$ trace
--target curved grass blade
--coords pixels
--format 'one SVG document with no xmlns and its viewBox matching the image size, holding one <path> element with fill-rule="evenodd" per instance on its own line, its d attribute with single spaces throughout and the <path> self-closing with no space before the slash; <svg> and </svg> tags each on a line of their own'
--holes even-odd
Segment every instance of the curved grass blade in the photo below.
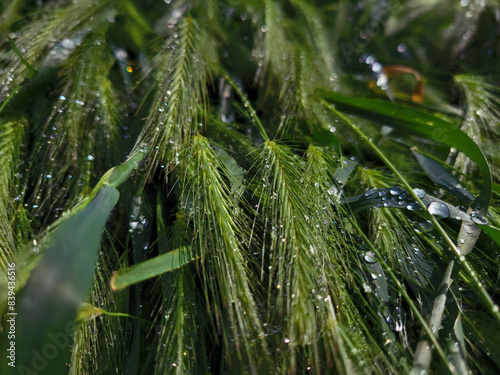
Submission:
<svg viewBox="0 0 500 375">
<path fill-rule="evenodd" d="M 464 203 L 469 203 L 473 201 L 474 197 L 466 188 L 461 185 L 459 181 L 444 168 L 434 160 L 421 153 L 416 147 L 412 147 L 412 151 L 419 164 L 430 179 L 437 185 L 450 193 Z"/>
<path fill-rule="evenodd" d="M 14 40 L 9 36 L 7 34 L 7 38 L 10 43 L 12 49 L 15 53 L 20 59 L 21 63 L 27 67 L 31 73 L 33 75 L 37 74 L 38 70 L 35 69 L 23 56 L 23 55 L 16 45 Z"/>
<path fill-rule="evenodd" d="M 445 120 L 419 110 L 375 99 L 359 98 L 345 96 L 324 91 L 322 93 L 327 100 L 333 103 L 341 110 L 356 115 L 383 122 L 386 125 L 394 127 L 415 135 L 455 148 L 468 156 L 478 165 L 484 180 L 480 193 L 472 203 L 472 208 L 479 211 L 480 215 L 486 215 L 492 194 L 492 180 L 489 166 L 482 152 L 472 139 L 468 137 L 465 133 Z"/>
<path fill-rule="evenodd" d="M 493 227 L 494 226 L 475 224 L 480 227 L 482 231 L 488 235 L 496 244 L 500 246 L 500 229 Z"/>
<path fill-rule="evenodd" d="M 65 364 L 68 359 L 74 321 L 77 310 L 86 297 L 94 274 L 102 233 L 108 217 L 120 197 L 118 190 L 111 186 L 103 186 L 92 201 L 80 212 L 68 218 L 53 231 L 49 232 L 44 240 L 45 248 L 39 263 L 32 273 L 25 287 L 22 291 L 19 304 L 19 312 L 16 318 L 18 326 L 16 337 L 16 346 L 18 350 L 18 372 L 23 368 L 26 374 L 34 370 L 46 374 L 61 374 L 66 372 Z"/>
<path fill-rule="evenodd" d="M 125 269 L 122 269 L 114 272 L 111 278 L 110 283 L 112 290 L 117 291 L 121 290 L 129 286 L 137 283 L 160 275 L 167 272 L 177 269 L 194 260 L 199 259 L 199 256 L 194 255 L 191 251 L 191 246 L 185 246 L 142 262 Z"/>
<path fill-rule="evenodd" d="M 364 193 L 352 197 L 348 197 L 340 201 L 340 204 L 349 207 L 349 212 L 357 213 L 357 212 L 373 208 L 393 208 L 404 209 L 410 211 L 421 211 L 423 210 L 419 203 L 412 199 L 411 194 L 398 186 L 394 186 L 390 188 L 378 189 L 369 189 Z M 429 194 L 426 194 L 421 188 L 412 190 L 419 195 L 422 203 L 426 206 L 431 214 L 437 218 L 448 218 L 466 223 L 473 224 L 471 216 L 458 208 Z"/>
<path fill-rule="evenodd" d="M 456 370 L 456 374 L 465 375 L 469 373 L 466 359 L 467 353 L 465 342 L 464 332 L 463 331 L 461 315 L 459 314 L 456 319 L 453 326 L 453 331 L 451 336 L 448 340 L 448 349 L 450 360 Z"/>
</svg>

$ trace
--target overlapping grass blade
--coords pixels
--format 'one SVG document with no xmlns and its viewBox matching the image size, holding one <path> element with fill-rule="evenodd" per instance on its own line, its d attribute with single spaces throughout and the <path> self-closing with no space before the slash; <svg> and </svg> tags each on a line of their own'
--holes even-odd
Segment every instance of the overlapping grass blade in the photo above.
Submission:
<svg viewBox="0 0 500 375">
<path fill-rule="evenodd" d="M 99 175 L 115 164 L 121 162 L 121 145 L 116 142 L 121 132 L 118 123 L 120 105 L 117 92 L 113 87 L 109 77 L 112 67 L 115 62 L 109 46 L 106 42 L 106 32 L 108 28 L 104 25 L 85 37 L 63 64 L 60 74 L 60 90 L 57 95 L 50 96 L 46 104 L 43 94 L 38 98 L 52 110 L 38 109 L 37 115 L 41 123 L 34 135 L 38 147 L 31 158 L 37 167 L 30 169 L 29 178 L 36 183 L 36 187 L 30 196 L 29 205 L 35 206 L 46 214 L 52 211 L 57 204 L 67 209 L 64 197 L 60 197 L 60 186 L 68 184 L 69 198 L 77 196 L 86 188 L 91 186 L 96 182 L 89 179 L 90 171 L 94 170 Z M 95 157 L 101 152 L 106 152 L 107 158 Z M 98 67 L 93 66 L 92 61 L 101 61 Z"/>
<path fill-rule="evenodd" d="M 462 91 L 465 97 L 463 101 L 464 113 L 461 128 L 468 136 L 474 140 L 487 156 L 491 162 L 491 166 L 492 174 L 498 178 L 500 176 L 496 157 L 498 150 L 495 145 L 497 144 L 500 136 L 500 129 L 498 126 L 500 119 L 500 90 L 486 77 L 474 74 L 460 74 L 453 77 L 454 81 Z M 454 167 L 463 173 L 469 174 L 474 170 L 474 166 L 462 155 L 455 155 L 451 154 L 449 158 L 451 163 L 454 159 Z"/>
<path fill-rule="evenodd" d="M 359 311 L 353 306 L 351 298 L 341 292 L 343 284 L 354 277 L 348 272 L 352 266 L 348 260 L 355 255 L 342 252 L 341 244 L 346 242 L 336 230 L 328 192 L 331 188 L 334 166 L 328 166 L 322 153 L 313 146 L 309 146 L 307 170 L 303 160 L 293 155 L 287 147 L 273 142 L 265 142 L 257 161 L 260 183 L 254 188 L 260 200 L 257 219 L 263 223 L 262 257 L 263 267 L 269 267 L 268 286 L 268 305 L 277 306 L 273 311 L 268 311 L 269 319 L 280 321 L 279 316 L 286 313 L 288 318 L 279 339 L 284 341 L 288 347 L 281 366 L 292 372 L 299 372 L 310 367 L 315 373 L 320 373 L 330 366 L 336 366 L 338 373 L 349 373 L 353 371 L 362 371 L 365 367 L 362 359 L 371 355 L 369 350 L 354 359 L 346 354 L 362 342 L 373 351 L 378 350 L 376 341 L 359 318 Z M 390 358 L 380 357 L 380 366 L 392 366 Z M 345 331 L 345 325 L 356 326 L 356 330 Z M 382 368 L 378 366 L 371 370 L 381 372 Z M 324 349 L 326 356 L 322 360 L 320 354 Z M 341 271 L 341 264 L 345 265 L 345 273 Z M 338 306 L 344 306 L 339 311 Z"/>
<path fill-rule="evenodd" d="M 154 145 L 154 152 L 150 165 L 150 170 L 156 169 L 157 163 L 177 161 L 181 151 L 189 142 L 191 135 L 198 126 L 203 117 L 203 108 L 206 104 L 205 99 L 205 87 L 210 70 L 216 63 L 216 46 L 211 33 L 205 26 L 189 15 L 185 15 L 173 25 L 173 29 L 167 37 L 153 62 L 156 68 L 154 74 L 155 86 L 151 89 L 153 98 L 147 125 L 143 130 L 138 145 L 145 142 Z"/>
<path fill-rule="evenodd" d="M 155 363 L 155 372 L 162 373 L 183 374 L 189 372 L 202 372 L 210 366 L 209 357 L 212 350 L 207 344 L 206 339 L 212 336 L 210 321 L 205 308 L 202 294 L 196 286 L 198 279 L 195 265 L 187 265 L 162 275 L 160 285 L 161 291 L 160 330 L 157 338 L 158 349 L 152 353 Z M 160 254 L 166 254 L 172 248 L 190 247 L 193 236 L 193 232 L 186 221 L 186 213 L 178 213 L 173 224 L 167 227 L 168 217 L 165 212 L 165 202 L 159 193 L 157 204 L 157 228 L 159 235 L 158 245 Z"/>
<path fill-rule="evenodd" d="M 59 64 L 66 59 L 69 53 L 88 31 L 91 24 L 95 25 L 101 22 L 106 22 L 108 17 L 114 13 L 111 1 L 94 0 L 84 3 L 72 3 L 68 6 L 55 9 L 51 7 L 43 14 L 38 14 L 35 20 L 16 33 L 13 39 L 18 49 L 26 52 L 22 55 L 26 62 L 43 74 L 47 73 L 48 69 Z M 5 67 L 5 72 L 10 72 L 4 75 L 5 80 L 0 88 L 0 101 L 8 97 L 13 89 L 23 83 L 23 81 L 31 76 L 32 72 L 21 60 L 13 50 L 9 50 L 2 57 L 2 62 Z M 54 39 L 60 42 L 53 44 Z M 52 45 L 52 49 L 47 48 Z"/>
<path fill-rule="evenodd" d="M 131 266 L 131 267 L 117 271 L 113 274 L 110 281 L 111 287 L 114 291 L 118 291 L 136 283 L 155 277 L 167 272 L 177 269 L 190 262 L 198 258 L 191 255 L 190 247 L 185 247 L 187 248 L 176 249 L 164 254 Z"/>
<path fill-rule="evenodd" d="M 187 215 L 187 222 L 192 223 L 194 231 L 191 246 L 195 255 L 201 257 L 201 270 L 200 275 L 206 307 L 214 326 L 221 336 L 219 344 L 229 361 L 220 365 L 241 369 L 244 363 L 249 364 L 249 371 L 255 373 L 269 365 L 262 325 L 258 315 L 257 307 L 250 285 L 251 275 L 247 263 L 248 255 L 243 245 L 249 238 L 248 224 L 242 210 L 230 194 L 230 190 L 224 176 L 231 173 L 231 169 L 226 166 L 211 147 L 209 141 L 200 135 L 196 135 L 192 141 L 192 145 L 183 157 L 181 178 L 183 184 L 180 209 Z M 234 175 L 231 180 L 238 178 Z"/>
</svg>

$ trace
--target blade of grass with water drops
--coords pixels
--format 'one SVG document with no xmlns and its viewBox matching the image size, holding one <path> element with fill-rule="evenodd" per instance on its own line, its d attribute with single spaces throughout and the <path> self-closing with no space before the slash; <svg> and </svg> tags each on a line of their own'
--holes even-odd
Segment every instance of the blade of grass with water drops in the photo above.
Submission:
<svg viewBox="0 0 500 375">
<path fill-rule="evenodd" d="M 121 290 L 129 286 L 179 268 L 188 263 L 199 258 L 192 253 L 190 245 L 185 247 L 179 248 L 124 269 L 115 272 L 110 280 L 111 288 L 115 291 Z"/>
<path fill-rule="evenodd" d="M 412 147 L 413 154 L 424 171 L 431 180 L 437 185 L 456 197 L 462 202 L 469 203 L 473 201 L 474 197 L 466 188 L 461 185 L 459 181 L 437 162 L 424 154 L 416 147 Z"/>
<path fill-rule="evenodd" d="M 322 94 L 328 102 L 334 103 L 337 108 L 352 114 L 367 118 L 373 121 L 379 121 L 384 124 L 430 140 L 434 142 L 441 143 L 454 148 L 464 153 L 478 165 L 484 180 L 480 193 L 472 204 L 473 209 L 478 210 L 481 215 L 486 214 L 492 196 L 492 180 L 489 166 L 482 152 L 472 139 L 459 129 L 446 121 L 423 111 L 375 99 L 349 97 L 329 92 L 323 91 Z"/>
</svg>

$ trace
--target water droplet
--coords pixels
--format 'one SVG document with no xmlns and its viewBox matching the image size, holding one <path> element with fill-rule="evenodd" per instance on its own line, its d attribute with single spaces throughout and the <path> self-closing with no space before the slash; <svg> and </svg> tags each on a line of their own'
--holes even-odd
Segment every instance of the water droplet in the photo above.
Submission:
<svg viewBox="0 0 500 375">
<path fill-rule="evenodd" d="M 336 131 L 336 127 L 332 126 L 329 128 L 329 130 L 332 134 L 333 133 Z"/>
<path fill-rule="evenodd" d="M 371 189 L 367 190 L 364 194 L 365 196 L 369 196 L 373 194 L 375 191 L 375 189 Z"/>
<path fill-rule="evenodd" d="M 433 229 L 433 225 L 432 224 L 430 221 L 424 221 L 426 222 L 422 222 L 418 223 L 418 224 L 422 230 L 422 231 L 427 232 L 431 231 Z"/>
<path fill-rule="evenodd" d="M 87 158 L 87 160 L 91 160 L 89 161 L 94 160 L 94 156 L 92 155 L 88 155 Z"/>
<path fill-rule="evenodd" d="M 378 73 L 382 72 L 383 67 L 381 63 L 377 62 L 372 65 L 372 70 L 374 73 Z"/>
<path fill-rule="evenodd" d="M 65 101 L 66 99 L 66 97 L 62 95 L 59 97 L 60 100 Z"/>
<path fill-rule="evenodd" d="M 290 339 L 289 338 L 285 338 L 284 341 L 287 345 L 290 341 Z"/>
<path fill-rule="evenodd" d="M 414 188 L 416 189 L 413 189 L 413 191 L 419 199 L 420 199 L 424 198 L 427 194 L 426 193 L 423 189 L 418 188 Z"/>
<path fill-rule="evenodd" d="M 429 213 L 435 216 L 439 216 L 443 218 L 449 217 L 450 211 L 449 213 L 449 209 L 444 203 L 438 202 L 433 202 L 429 204 L 428 209 Z"/>
<path fill-rule="evenodd" d="M 420 210 L 421 208 L 420 204 L 416 202 L 413 202 L 409 204 L 406 207 L 407 209 L 411 211 Z"/>
<path fill-rule="evenodd" d="M 48 179 L 52 178 L 52 175 L 51 174 L 47 174 L 46 177 Z"/>
<path fill-rule="evenodd" d="M 462 244 L 466 243 L 465 242 L 465 239 L 462 238 L 458 241 Z"/>
<path fill-rule="evenodd" d="M 481 225 L 489 225 L 489 220 L 484 217 L 479 216 L 475 216 L 471 215 L 471 220 L 475 223 Z"/>
<path fill-rule="evenodd" d="M 392 188 L 391 186 L 390 193 L 393 195 L 399 195 L 403 193 L 404 191 L 403 189 L 397 186 L 393 186 Z M 401 197 L 400 199 L 402 199 Z"/>
<path fill-rule="evenodd" d="M 75 42 L 73 40 L 66 38 L 61 41 L 61 47 L 67 49 L 71 50 L 75 48 Z"/>
<path fill-rule="evenodd" d="M 376 261 L 376 254 L 371 251 L 367 251 L 364 256 L 364 260 L 369 263 L 375 263 Z"/>
<path fill-rule="evenodd" d="M 129 225 L 131 229 L 135 230 L 138 229 L 142 229 L 142 224 L 140 222 L 136 221 L 131 221 Z"/>
</svg>

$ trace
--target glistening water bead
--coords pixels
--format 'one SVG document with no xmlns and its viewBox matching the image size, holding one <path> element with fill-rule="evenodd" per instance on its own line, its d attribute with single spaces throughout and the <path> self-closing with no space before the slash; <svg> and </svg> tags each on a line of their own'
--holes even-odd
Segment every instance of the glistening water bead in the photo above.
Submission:
<svg viewBox="0 0 500 375">
<path fill-rule="evenodd" d="M 439 216 L 443 218 L 449 217 L 450 213 L 448 208 L 444 203 L 438 202 L 431 202 L 427 208 L 430 214 L 434 215 L 435 216 Z"/>
<path fill-rule="evenodd" d="M 416 189 L 413 189 L 413 191 L 419 199 L 420 199 L 424 198 L 427 194 L 426 193 L 423 189 L 418 188 L 414 188 Z"/>
<path fill-rule="evenodd" d="M 401 188 L 397 186 L 394 186 L 390 188 L 390 193 L 393 195 L 398 195 L 398 196 L 403 193 L 404 193 L 404 190 Z M 400 199 L 404 199 L 406 196 L 402 197 L 404 198 L 400 198 Z"/>
<path fill-rule="evenodd" d="M 368 263 L 375 263 L 376 261 L 376 254 L 371 251 L 367 251 L 364 256 L 364 260 Z"/>
<path fill-rule="evenodd" d="M 471 215 L 471 219 L 475 224 L 484 225 L 489 225 L 489 220 L 484 217 Z"/>
</svg>

